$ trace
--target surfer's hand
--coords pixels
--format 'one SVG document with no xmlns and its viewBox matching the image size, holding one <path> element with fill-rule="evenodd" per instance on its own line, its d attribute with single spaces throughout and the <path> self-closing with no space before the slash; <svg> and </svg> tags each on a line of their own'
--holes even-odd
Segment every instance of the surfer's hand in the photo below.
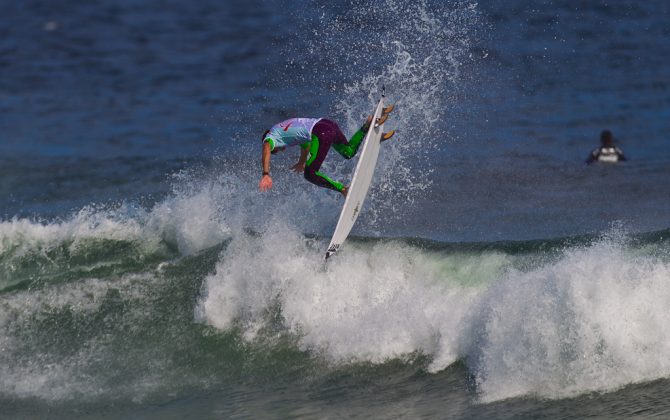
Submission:
<svg viewBox="0 0 670 420">
<path fill-rule="evenodd" d="M 341 192 L 341 194 L 345 197 L 346 197 L 348 192 L 348 187 L 344 186 Z"/>
<path fill-rule="evenodd" d="M 261 180 L 259 184 L 259 190 L 263 192 L 267 191 L 271 189 L 273 184 L 272 179 L 269 175 L 264 175 Z"/>
<path fill-rule="evenodd" d="M 301 173 L 304 172 L 305 166 L 305 164 L 300 162 L 297 163 L 291 167 L 291 171 L 292 170 L 297 173 Z"/>
</svg>

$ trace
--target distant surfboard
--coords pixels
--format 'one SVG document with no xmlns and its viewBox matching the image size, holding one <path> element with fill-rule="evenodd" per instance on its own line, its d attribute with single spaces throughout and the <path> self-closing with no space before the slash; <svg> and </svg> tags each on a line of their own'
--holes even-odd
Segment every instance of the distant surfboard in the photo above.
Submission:
<svg viewBox="0 0 670 420">
<path fill-rule="evenodd" d="M 375 110 L 373 118 L 373 122 L 365 138 L 358 162 L 336 227 L 325 256 L 326 259 L 333 255 L 340 247 L 349 234 L 357 218 L 360 213 L 372 179 L 379 153 L 382 134 L 383 124 L 379 125 L 375 123 L 382 114 L 384 106 L 384 97 L 382 96 Z"/>
</svg>

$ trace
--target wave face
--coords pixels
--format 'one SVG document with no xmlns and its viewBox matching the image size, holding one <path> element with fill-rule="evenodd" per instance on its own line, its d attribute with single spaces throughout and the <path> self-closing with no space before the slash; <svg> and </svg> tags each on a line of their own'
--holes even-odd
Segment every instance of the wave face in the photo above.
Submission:
<svg viewBox="0 0 670 420">
<path fill-rule="evenodd" d="M 455 244 L 400 238 L 378 239 L 352 238 L 338 256 L 324 265 L 322 258 L 328 237 L 308 235 L 279 215 L 255 214 L 255 201 L 269 198 L 249 193 L 243 204 L 230 198 L 244 196 L 228 177 L 197 180 L 186 177 L 167 199 L 146 210 L 124 205 L 114 209 L 88 208 L 60 221 L 47 222 L 17 218 L 0 223 L 0 347 L 0 394 L 5 398 L 36 398 L 52 401 L 144 400 L 226 386 L 244 378 L 254 381 L 316 380 L 358 366 L 413 365 L 433 374 L 463 363 L 481 401 L 488 402 L 527 395 L 554 399 L 617 389 L 630 384 L 670 377 L 670 369 L 663 356 L 670 344 L 666 332 L 670 294 L 670 244 L 667 231 L 634 236 L 615 226 L 604 236 L 541 241 Z M 274 204 L 291 212 L 296 198 Z M 258 221 L 251 230 L 249 220 Z"/>
<path fill-rule="evenodd" d="M 221 245 L 231 235 L 222 220 L 217 199 L 225 186 L 202 183 L 197 191 L 186 193 L 176 189 L 171 197 L 155 205 L 151 210 L 125 205 L 112 209 L 88 207 L 66 218 L 52 222 L 17 218 L 0 222 L 0 348 L 0 395 L 12 398 L 38 398 L 47 400 L 104 399 L 111 395 L 124 399 L 143 398 L 154 392 L 190 383 L 172 375 L 170 360 L 190 334 L 182 328 L 189 325 L 192 316 L 187 293 L 196 294 L 198 274 L 207 260 L 207 250 Z M 182 375 L 192 376 L 184 368 L 176 370 Z M 189 269 L 188 275 L 178 271 Z"/>
</svg>

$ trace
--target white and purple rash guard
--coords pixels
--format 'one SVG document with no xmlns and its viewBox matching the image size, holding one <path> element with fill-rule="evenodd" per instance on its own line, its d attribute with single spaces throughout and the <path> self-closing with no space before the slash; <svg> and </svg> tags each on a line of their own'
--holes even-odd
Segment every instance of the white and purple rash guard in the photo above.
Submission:
<svg viewBox="0 0 670 420">
<path fill-rule="evenodd" d="M 313 127 L 322 119 L 304 118 L 291 118 L 273 126 L 265 136 L 264 141 L 269 142 L 272 151 L 296 145 L 308 144 L 312 140 L 311 135 Z"/>
</svg>

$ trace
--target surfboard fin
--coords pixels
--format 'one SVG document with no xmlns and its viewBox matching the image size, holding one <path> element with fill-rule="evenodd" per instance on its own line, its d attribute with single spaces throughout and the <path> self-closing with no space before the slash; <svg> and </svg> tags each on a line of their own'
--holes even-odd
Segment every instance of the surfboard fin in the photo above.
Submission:
<svg viewBox="0 0 670 420">
<path fill-rule="evenodd" d="M 387 140 L 391 138 L 395 133 L 396 131 L 394 130 L 392 130 L 388 132 L 382 134 L 381 140 L 382 142 Z"/>
<path fill-rule="evenodd" d="M 340 244 L 332 244 L 328 249 L 327 251 L 324 259 L 327 260 L 334 254 L 336 253 L 340 246 Z"/>
</svg>

